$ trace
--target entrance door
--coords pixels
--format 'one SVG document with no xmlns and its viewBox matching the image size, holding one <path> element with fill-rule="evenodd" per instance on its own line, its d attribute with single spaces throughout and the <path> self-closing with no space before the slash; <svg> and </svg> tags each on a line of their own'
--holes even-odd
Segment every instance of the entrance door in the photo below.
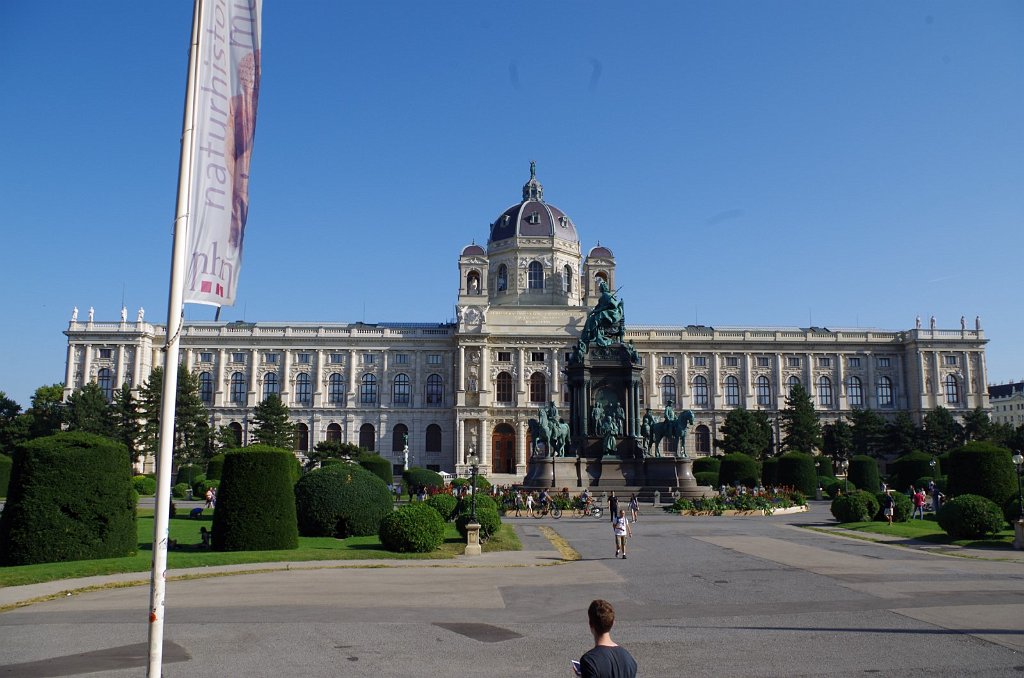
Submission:
<svg viewBox="0 0 1024 678">
<path fill-rule="evenodd" d="M 492 473 L 510 474 L 515 472 L 515 448 L 516 438 L 514 429 L 506 424 L 500 424 L 495 429 L 492 435 L 491 447 L 492 453 Z"/>
</svg>

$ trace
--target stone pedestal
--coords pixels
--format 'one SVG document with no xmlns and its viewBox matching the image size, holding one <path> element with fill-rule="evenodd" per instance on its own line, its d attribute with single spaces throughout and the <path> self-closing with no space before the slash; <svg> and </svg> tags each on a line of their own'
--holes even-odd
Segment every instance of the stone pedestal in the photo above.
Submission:
<svg viewBox="0 0 1024 678">
<path fill-rule="evenodd" d="M 467 526 L 467 545 L 464 553 L 471 556 L 481 555 L 482 551 L 479 538 L 481 525 L 477 523 L 469 523 Z"/>
<path fill-rule="evenodd" d="M 1014 522 L 1015 538 L 1013 544 L 1014 549 L 1024 550 L 1024 520 L 1018 520 Z"/>
<path fill-rule="evenodd" d="M 714 488 L 698 486 L 692 472 L 692 459 L 684 457 L 663 457 L 640 459 L 625 459 L 609 456 L 602 458 L 576 457 L 536 458 L 532 460 L 524 482 L 525 487 L 534 489 L 549 488 L 559 489 L 565 487 L 575 490 L 583 488 L 636 489 L 647 488 L 678 491 L 682 497 L 691 498 L 707 496 L 714 493 Z"/>
</svg>

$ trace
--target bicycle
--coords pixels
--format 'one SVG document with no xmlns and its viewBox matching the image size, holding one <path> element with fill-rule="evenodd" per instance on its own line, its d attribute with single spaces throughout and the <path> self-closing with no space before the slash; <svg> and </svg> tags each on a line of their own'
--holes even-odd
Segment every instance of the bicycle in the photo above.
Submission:
<svg viewBox="0 0 1024 678">
<path fill-rule="evenodd" d="M 584 506 L 576 506 L 573 511 L 574 517 L 579 518 L 590 516 L 599 519 L 601 518 L 603 511 L 599 506 L 589 503 Z"/>
<path fill-rule="evenodd" d="M 562 509 L 552 503 L 546 506 L 542 506 L 535 508 L 533 517 L 538 519 L 549 515 L 553 518 L 558 519 L 562 517 Z"/>
</svg>

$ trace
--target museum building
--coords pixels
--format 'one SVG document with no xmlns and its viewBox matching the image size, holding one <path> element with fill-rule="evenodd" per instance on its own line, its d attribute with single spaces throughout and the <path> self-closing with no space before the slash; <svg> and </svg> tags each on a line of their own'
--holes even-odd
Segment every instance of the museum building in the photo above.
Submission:
<svg viewBox="0 0 1024 678">
<path fill-rule="evenodd" d="M 468 244 L 458 257 L 459 281 L 455 323 L 186 322 L 181 332 L 181 361 L 198 376 L 201 400 L 209 407 L 212 427 L 229 426 L 240 440 L 249 440 L 254 405 L 274 393 L 286 403 L 297 426 L 296 453 L 301 455 L 322 440 L 339 440 L 380 452 L 401 470 L 407 434 L 410 465 L 464 474 L 470 454 L 478 454 L 482 471 L 502 483 L 523 478 L 530 460 L 529 420 L 549 400 L 567 411 L 569 399 L 564 372 L 602 280 L 616 290 L 616 261 L 611 249 L 598 245 L 584 255 L 576 225 L 566 213 L 547 202 L 533 164 L 520 201 L 503 211 L 491 225 L 487 245 Z M 739 407 L 768 412 L 779 441 L 779 413 L 793 384 L 805 386 L 825 422 L 853 409 L 868 408 L 888 415 L 907 411 L 918 424 L 926 411 L 940 405 L 958 414 L 989 405 L 983 335 L 978 319 L 973 329 L 940 330 L 934 322 L 908 330 L 632 325 L 627 312 L 625 339 L 632 342 L 643 366 L 639 406 L 660 412 L 671 399 L 677 411 L 692 409 L 696 420 L 684 442 L 690 456 L 708 455 L 728 412 Z M 76 311 L 68 328 L 65 397 L 88 380 L 97 382 L 109 398 L 123 384 L 142 385 L 161 358 L 167 328 L 144 321 L 141 309 L 134 323 L 123 308 L 118 322 L 79 321 Z"/>
</svg>

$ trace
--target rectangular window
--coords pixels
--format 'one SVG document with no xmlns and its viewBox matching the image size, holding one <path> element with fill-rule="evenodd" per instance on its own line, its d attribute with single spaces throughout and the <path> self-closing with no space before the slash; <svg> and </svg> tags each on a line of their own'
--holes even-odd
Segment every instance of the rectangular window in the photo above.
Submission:
<svg viewBox="0 0 1024 678">
<path fill-rule="evenodd" d="M 831 367 L 831 357 L 818 357 L 818 363 L 819 367 Z"/>
<path fill-rule="evenodd" d="M 442 356 L 439 354 L 429 354 L 427 357 L 427 365 L 438 365 L 442 364 Z"/>
<path fill-rule="evenodd" d="M 267 364 L 277 364 L 279 360 L 279 355 L 271 353 L 269 354 L 263 354 L 263 362 Z"/>
<path fill-rule="evenodd" d="M 231 363 L 239 363 L 243 364 L 246 362 L 245 357 L 246 357 L 244 353 L 231 353 Z"/>
<path fill-rule="evenodd" d="M 675 365 L 675 356 L 661 356 L 661 365 L 665 367 L 670 367 Z"/>
<path fill-rule="evenodd" d="M 702 367 L 706 366 L 707 362 L 706 356 L 693 356 L 693 365 L 696 367 Z"/>
<path fill-rule="evenodd" d="M 204 363 L 212 363 L 212 353 L 208 352 L 203 352 L 199 354 L 199 362 Z"/>
<path fill-rule="evenodd" d="M 300 364 L 310 364 L 310 355 L 312 354 L 306 353 L 301 353 L 297 355 L 297 362 Z"/>
<path fill-rule="evenodd" d="M 800 357 L 787 357 L 787 364 L 789 367 L 796 368 L 800 367 L 801 363 Z"/>
<path fill-rule="evenodd" d="M 861 364 L 861 361 L 859 357 L 849 357 L 847 360 L 848 366 L 852 368 L 859 368 Z"/>
<path fill-rule="evenodd" d="M 113 350 L 108 348 L 100 348 L 99 351 L 99 357 L 102 359 L 111 359 L 113 356 Z"/>
<path fill-rule="evenodd" d="M 329 357 L 329 362 L 332 364 L 343 364 L 343 358 L 342 354 L 338 353 L 332 353 Z"/>
<path fill-rule="evenodd" d="M 409 360 L 408 354 L 394 354 L 394 363 L 398 365 L 403 365 L 408 364 Z"/>
<path fill-rule="evenodd" d="M 953 355 L 944 356 L 945 364 L 949 366 L 953 366 L 957 365 L 957 356 Z"/>
<path fill-rule="evenodd" d="M 531 362 L 539 363 L 543 363 L 545 360 L 545 352 L 531 352 Z"/>
<path fill-rule="evenodd" d="M 725 358 L 725 365 L 729 367 L 735 367 L 739 365 L 739 358 L 730 356 Z"/>
<path fill-rule="evenodd" d="M 883 368 L 890 367 L 890 358 L 886 357 L 879 357 L 878 360 L 878 367 Z"/>
<path fill-rule="evenodd" d="M 365 365 L 375 364 L 375 358 L 374 354 L 362 354 L 362 363 Z"/>
<path fill-rule="evenodd" d="M 767 357 L 757 357 L 756 361 L 757 367 L 770 367 L 770 359 Z"/>
<path fill-rule="evenodd" d="M 497 354 L 497 362 L 511 362 L 511 352 L 507 352 L 499 351 Z"/>
</svg>

